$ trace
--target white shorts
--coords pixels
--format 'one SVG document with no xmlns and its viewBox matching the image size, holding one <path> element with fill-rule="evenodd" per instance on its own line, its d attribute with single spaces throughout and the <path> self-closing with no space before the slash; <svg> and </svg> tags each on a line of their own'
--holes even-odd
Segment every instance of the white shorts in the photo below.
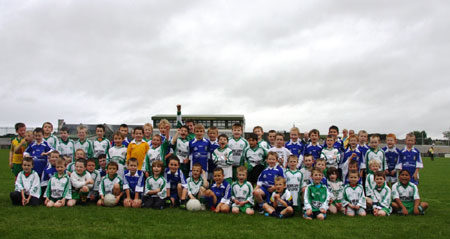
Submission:
<svg viewBox="0 0 450 239">
<path fill-rule="evenodd" d="M 349 207 L 346 207 L 345 212 L 346 215 L 354 216 L 355 214 L 355 210 Z M 365 213 L 365 209 L 363 208 L 359 208 L 356 212 L 357 215 L 362 215 L 360 214 Z"/>
</svg>

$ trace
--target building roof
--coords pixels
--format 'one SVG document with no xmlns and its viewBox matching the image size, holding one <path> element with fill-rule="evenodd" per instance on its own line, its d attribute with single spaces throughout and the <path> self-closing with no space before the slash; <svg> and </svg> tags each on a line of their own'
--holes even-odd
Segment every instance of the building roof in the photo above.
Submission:
<svg viewBox="0 0 450 239">
<path fill-rule="evenodd" d="M 244 115 L 224 114 L 200 114 L 196 115 L 192 114 L 183 114 L 182 117 L 184 120 L 187 119 L 209 120 L 243 120 L 245 119 Z M 163 119 L 175 119 L 177 115 L 173 114 L 159 114 L 151 117 L 152 120 Z"/>
</svg>

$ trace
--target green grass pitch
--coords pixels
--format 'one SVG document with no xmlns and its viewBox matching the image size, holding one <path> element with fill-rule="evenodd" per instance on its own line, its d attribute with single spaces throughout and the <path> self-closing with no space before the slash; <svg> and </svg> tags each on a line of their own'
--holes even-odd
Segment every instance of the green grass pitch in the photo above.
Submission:
<svg viewBox="0 0 450 239">
<path fill-rule="evenodd" d="M 301 218 L 298 214 L 292 218 L 281 220 L 260 215 L 249 216 L 245 215 L 217 214 L 208 211 L 198 212 L 190 212 L 177 209 L 167 209 L 159 211 L 148 209 L 126 209 L 122 207 L 108 208 L 102 208 L 92 205 L 49 209 L 43 206 L 33 208 L 29 207 L 15 207 L 11 205 L 9 194 L 13 189 L 13 176 L 8 167 L 8 150 L 0 150 L 0 238 L 156 238 L 281 238 L 391 238 L 395 237 L 406 238 L 448 238 L 450 234 L 450 159 L 438 158 L 432 163 L 429 158 L 424 158 L 424 169 L 420 172 L 421 179 L 419 189 L 422 200 L 429 203 L 430 207 L 425 216 L 405 216 L 392 215 L 386 218 L 377 218 L 372 216 L 349 218 L 342 215 L 329 215 L 326 221 L 308 221 Z"/>
</svg>

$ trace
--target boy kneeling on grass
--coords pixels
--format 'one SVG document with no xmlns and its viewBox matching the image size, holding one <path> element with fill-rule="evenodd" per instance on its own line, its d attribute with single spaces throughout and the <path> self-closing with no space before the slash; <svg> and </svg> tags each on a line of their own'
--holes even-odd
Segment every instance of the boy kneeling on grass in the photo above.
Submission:
<svg viewBox="0 0 450 239">
<path fill-rule="evenodd" d="M 107 175 L 104 176 L 100 184 L 100 188 L 99 192 L 100 198 L 97 202 L 98 207 L 99 206 L 104 206 L 104 197 L 108 194 L 114 194 L 116 200 L 115 203 L 116 206 L 119 202 L 123 194 L 122 187 L 123 189 L 123 183 L 122 179 L 118 176 L 117 172 L 119 167 L 117 163 L 115 162 L 110 162 L 107 167 Z"/>
</svg>

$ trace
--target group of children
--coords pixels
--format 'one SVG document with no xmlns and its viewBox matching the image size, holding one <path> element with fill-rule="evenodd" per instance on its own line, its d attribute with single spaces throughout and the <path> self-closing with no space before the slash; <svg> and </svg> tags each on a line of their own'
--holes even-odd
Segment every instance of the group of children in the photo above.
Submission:
<svg viewBox="0 0 450 239">
<path fill-rule="evenodd" d="M 132 129 L 132 141 L 128 140 L 128 127 L 123 124 L 110 141 L 104 137 L 105 126 L 97 125 L 95 141 L 87 139 L 87 128 L 81 125 L 77 129 L 77 141 L 69 140 L 69 130 L 65 127 L 59 130 L 60 138 L 54 137 L 52 124 L 47 122 L 32 132 L 26 130 L 25 124 L 17 123 L 15 127 L 18 135 L 11 141 L 10 166 L 16 178 L 15 189 L 10 195 L 13 205 L 38 205 L 43 202 L 47 207 L 73 206 L 77 204 L 95 203 L 99 206 L 105 205 L 105 197 L 110 194 L 114 196 L 116 206 L 120 204 L 125 207 L 162 209 L 166 207 L 186 208 L 187 200 L 199 199 L 202 209 L 209 209 L 217 213 L 239 213 L 254 214 L 254 209 L 270 217 L 285 218 L 300 213 L 304 218 L 324 220 L 328 213 L 343 213 L 349 216 L 372 214 L 376 216 L 388 216 L 394 211 L 400 214 L 423 214 L 428 204 L 420 201 L 418 190 L 419 170 L 423 165 L 420 153 L 414 146 L 415 138 L 413 134 L 406 135 L 406 147 L 402 150 L 395 148 L 396 138 L 394 134 L 387 135 L 385 148 L 379 148 L 380 139 L 379 135 L 372 135 L 367 146 L 368 133 L 364 131 L 339 138 L 339 129 L 335 126 L 330 127 L 324 145 L 319 144 L 319 131 L 313 128 L 302 140 L 297 127 L 291 128 L 289 141 L 285 143 L 284 134 L 271 130 L 268 135 L 268 142 L 263 139 L 264 131 L 259 125 L 244 140 L 242 124 L 233 124 L 231 137 L 219 133 L 217 128 L 209 127 L 206 139 L 204 126 L 188 120 L 182 125 L 181 106 L 177 106 L 178 130 L 174 137 L 169 136 L 170 123 L 162 119 L 158 126 L 160 134 L 153 135 L 152 124 Z"/>
</svg>

